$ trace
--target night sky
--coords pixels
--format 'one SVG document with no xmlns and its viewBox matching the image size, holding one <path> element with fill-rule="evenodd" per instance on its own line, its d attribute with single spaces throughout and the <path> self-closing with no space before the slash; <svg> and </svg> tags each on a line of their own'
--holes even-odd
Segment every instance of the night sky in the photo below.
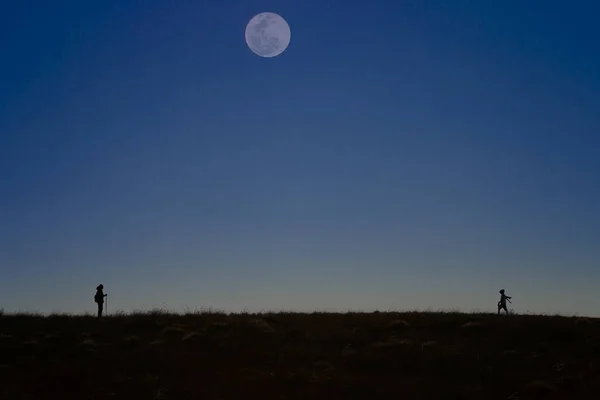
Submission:
<svg viewBox="0 0 600 400">
<path fill-rule="evenodd" d="M 596 1 L 517 1 L 417 0 L 403 1 L 296 0 L 166 1 L 101 0 L 22 1 L 0 3 L 0 307 L 6 311 L 93 312 L 95 287 L 103 282 L 110 311 L 161 308 L 179 311 L 210 307 L 229 311 L 296 310 L 450 309 L 495 311 L 500 289 L 505 287 L 515 311 L 600 315 L 600 3 Z M 278 13 L 290 23 L 291 45 L 278 57 L 260 58 L 249 49 L 243 37 L 248 20 L 263 10 Z"/>
</svg>

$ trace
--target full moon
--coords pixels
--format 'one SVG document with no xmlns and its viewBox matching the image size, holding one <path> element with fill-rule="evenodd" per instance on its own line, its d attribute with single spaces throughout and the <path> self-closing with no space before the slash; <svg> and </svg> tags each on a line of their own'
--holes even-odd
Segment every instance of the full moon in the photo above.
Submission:
<svg viewBox="0 0 600 400">
<path fill-rule="evenodd" d="M 256 54 L 262 57 L 274 57 L 279 55 L 288 47 L 291 37 L 291 32 L 288 24 L 282 17 L 275 13 L 269 12 L 263 12 L 253 17 L 246 26 L 245 35 L 246 42 L 249 48 Z"/>
</svg>

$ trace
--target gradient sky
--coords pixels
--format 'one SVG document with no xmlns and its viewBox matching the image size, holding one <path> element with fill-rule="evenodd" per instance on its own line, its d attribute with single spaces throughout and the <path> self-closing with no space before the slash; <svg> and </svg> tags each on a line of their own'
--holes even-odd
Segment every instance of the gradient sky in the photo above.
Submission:
<svg viewBox="0 0 600 400">
<path fill-rule="evenodd" d="M 96 0 L 22 1 L 0 4 L 0 309 L 33 311 L 92 312 L 95 286 L 102 282 L 109 296 L 108 311 L 159 308 L 179 310 L 209 307 L 233 311 L 294 310 L 450 309 L 495 311 L 499 288 L 506 288 L 516 311 L 600 315 L 600 5 L 597 1 L 537 1 L 398 0 L 394 1 L 298 0 L 164 1 Z M 244 41 L 245 24 L 263 10 L 279 13 L 291 24 L 291 46 L 278 58 L 260 58 L 251 52 Z"/>
</svg>

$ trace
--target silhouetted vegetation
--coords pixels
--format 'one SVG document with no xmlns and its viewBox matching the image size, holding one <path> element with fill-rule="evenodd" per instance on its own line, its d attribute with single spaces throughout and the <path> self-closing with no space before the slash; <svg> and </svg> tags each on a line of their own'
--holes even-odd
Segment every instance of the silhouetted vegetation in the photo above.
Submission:
<svg viewBox="0 0 600 400">
<path fill-rule="evenodd" d="M 514 399 L 600 399 L 600 320 L 587 318 L 440 313 L 299 313 L 229 314 L 212 312 L 177 315 L 156 310 L 126 315 L 122 313 L 98 319 L 94 316 L 0 314 L 0 399 L 247 399 Z"/>
</svg>

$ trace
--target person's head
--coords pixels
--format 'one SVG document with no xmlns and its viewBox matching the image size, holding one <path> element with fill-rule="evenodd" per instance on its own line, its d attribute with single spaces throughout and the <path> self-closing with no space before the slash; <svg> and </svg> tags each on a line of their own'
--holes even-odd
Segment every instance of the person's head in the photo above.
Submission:
<svg viewBox="0 0 600 400">
<path fill-rule="evenodd" d="M 504 294 L 505 292 L 504 288 L 503 290 L 502 288 L 499 292 L 499 293 Z"/>
<path fill-rule="evenodd" d="M 97 286 L 96 290 L 103 290 L 103 285 L 101 284 L 98 286 Z"/>
</svg>

